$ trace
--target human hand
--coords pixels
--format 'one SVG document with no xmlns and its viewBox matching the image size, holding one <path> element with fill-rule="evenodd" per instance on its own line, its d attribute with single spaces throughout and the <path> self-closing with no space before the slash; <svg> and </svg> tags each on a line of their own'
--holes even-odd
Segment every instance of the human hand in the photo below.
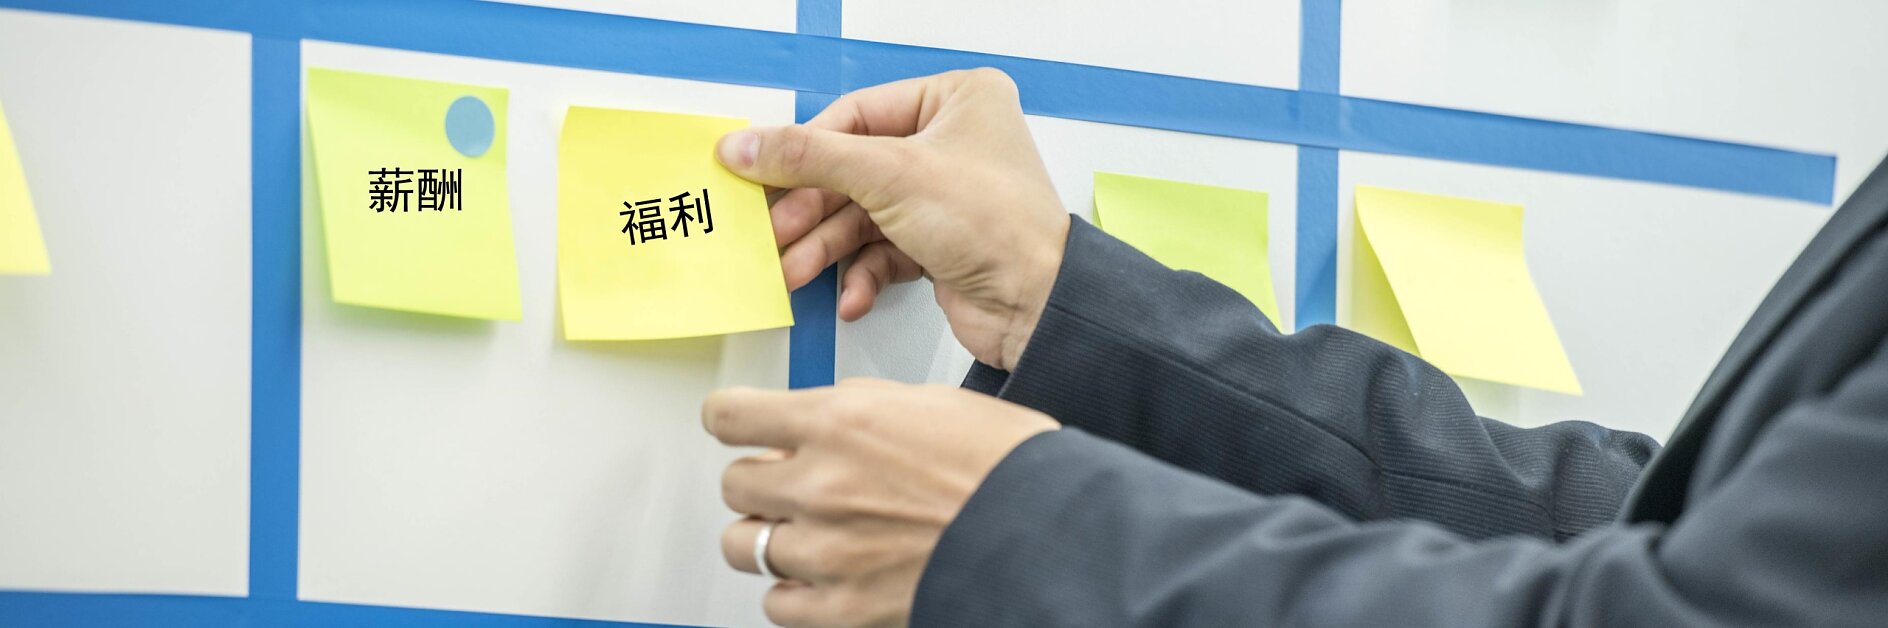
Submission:
<svg viewBox="0 0 1888 628">
<path fill-rule="evenodd" d="M 901 626 L 907 622 L 921 573 L 941 534 L 989 472 L 1023 440 L 1060 426 L 1043 413 L 994 398 L 949 386 L 918 386 L 853 378 L 833 387 L 795 391 L 732 389 L 715 392 L 703 403 L 703 426 L 723 444 L 777 448 L 732 462 L 723 475 L 723 496 L 729 507 L 750 517 L 732 523 L 722 534 L 722 549 L 731 567 L 758 574 L 754 544 L 767 521 L 776 522 L 765 557 L 772 571 L 784 578 L 766 593 L 762 606 L 770 620 L 786 626 Z"/>
<path fill-rule="evenodd" d="M 828 265 L 857 252 L 843 279 L 838 314 L 849 322 L 865 315 L 885 285 L 928 275 L 955 336 L 979 361 L 1002 369 L 1013 369 L 1038 321 L 1062 259 L 1069 218 L 1055 192 L 1025 124 L 1014 83 L 999 70 L 983 69 L 953 72 L 880 85 L 845 95 L 804 125 L 753 128 L 728 134 L 716 148 L 721 162 L 738 175 L 774 188 L 790 188 L 772 206 L 776 241 L 782 243 L 782 266 L 790 288 L 802 287 Z"/>
</svg>

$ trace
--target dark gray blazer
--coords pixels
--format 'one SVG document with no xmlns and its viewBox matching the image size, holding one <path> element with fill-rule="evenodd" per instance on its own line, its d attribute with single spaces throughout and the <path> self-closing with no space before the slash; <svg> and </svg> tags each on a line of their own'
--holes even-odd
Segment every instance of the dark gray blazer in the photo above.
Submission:
<svg viewBox="0 0 1888 628">
<path fill-rule="evenodd" d="M 1171 271 L 1077 219 L 1072 226 L 1065 260 L 1039 327 L 1014 373 L 976 366 L 965 385 L 1046 412 L 1069 427 L 1026 441 L 996 468 L 945 532 L 920 581 L 912 619 L 918 626 L 1888 626 L 1888 234 L 1888 169 L 1878 169 L 1828 222 L 1742 331 L 1663 451 L 1648 437 L 1575 421 L 1526 430 L 1476 416 L 1451 379 L 1419 359 L 1345 329 L 1323 326 L 1282 335 L 1237 293 L 1193 273 Z"/>
</svg>

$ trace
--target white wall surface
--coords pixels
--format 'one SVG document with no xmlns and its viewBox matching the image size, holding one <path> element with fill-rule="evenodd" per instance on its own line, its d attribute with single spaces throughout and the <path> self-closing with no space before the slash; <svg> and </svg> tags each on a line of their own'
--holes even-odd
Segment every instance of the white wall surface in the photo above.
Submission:
<svg viewBox="0 0 1888 628">
<path fill-rule="evenodd" d="M 790 92 L 307 42 L 303 64 L 510 87 L 510 188 L 526 319 L 517 323 L 469 322 L 333 305 L 328 296 L 319 230 L 305 211 L 301 595 L 315 600 L 673 623 L 758 625 L 761 580 L 725 568 L 715 539 L 732 514 L 718 500 L 718 473 L 732 456 L 700 432 L 696 407 L 707 390 L 731 384 L 785 385 L 786 331 L 653 343 L 564 343 L 555 330 L 555 143 L 565 105 L 580 104 L 734 115 L 772 124 L 792 121 Z M 243 594 L 246 576 L 249 394 L 249 43 L 244 35 L 0 10 L 0 96 L 11 115 L 53 259 L 52 277 L 0 277 L 0 588 Z M 1355 95 L 1756 143 L 1838 155 L 1838 200 L 1888 151 L 1888 39 L 1874 36 L 1888 5 L 1870 0 L 1758 1 L 1349 0 L 1344 7 L 1343 91 Z M 1830 211 L 1817 205 L 1659 185 L 1348 152 L 1339 158 L 1341 264 L 1348 265 L 1351 191 L 1361 183 L 1524 204 L 1529 264 L 1587 393 L 1580 398 L 1465 381 L 1480 412 L 1526 425 L 1576 417 L 1664 437 L 1750 310 Z M 1299 0 L 1148 2 L 851 0 L 843 7 L 846 37 L 1017 55 L 1288 88 L 1298 80 Z M 1261 190 L 1269 193 L 1272 274 L 1287 324 L 1293 316 L 1297 150 L 1292 146 L 1031 116 L 1029 124 L 1066 207 L 1091 216 L 1093 171 L 1102 170 Z M 838 329 L 837 374 L 956 383 L 969 363 L 921 283 L 892 288 L 871 317 Z M 541 0 L 549 6 L 781 31 L 794 30 L 792 0 Z"/>
<path fill-rule="evenodd" d="M 1877 0 L 1578 0 L 1346 0 L 1343 7 L 1342 88 L 1345 94 L 1775 146 L 1838 155 L 1837 200 L 1843 199 L 1888 152 L 1888 117 L 1880 114 L 1888 91 L 1888 43 L 1879 32 L 1888 21 L 1888 3 Z"/>
<path fill-rule="evenodd" d="M 1297 88 L 1299 71 L 1300 0 L 954 0 L 856 0 L 843 3 L 842 35 L 849 38 L 1029 57 L 1274 87 Z"/>
<path fill-rule="evenodd" d="M 250 330 L 249 40 L 247 35 L 0 10 L 0 90 L 48 247 L 54 275 L 36 277 L 0 276 L 0 588 L 243 595 L 247 588 Z"/>
<path fill-rule="evenodd" d="M 699 427 L 699 402 L 710 390 L 727 385 L 786 386 L 787 329 L 664 342 L 576 343 L 562 341 L 556 328 L 555 241 L 557 142 L 565 109 L 570 104 L 739 116 L 767 125 L 793 121 L 792 92 L 308 42 L 303 45 L 304 67 L 328 67 L 509 88 L 509 185 L 524 307 L 522 323 L 470 321 L 336 305 L 328 296 L 311 169 L 304 167 L 303 434 L 300 588 L 303 599 L 664 623 L 728 625 L 759 623 L 764 580 L 727 569 L 719 551 L 719 530 L 736 517 L 719 498 L 719 471 L 739 453 L 720 446 Z"/>
<path fill-rule="evenodd" d="M 549 7 L 590 12 L 784 32 L 795 32 L 797 24 L 797 4 L 795 0 L 497 0 L 505 3 Z"/>
</svg>

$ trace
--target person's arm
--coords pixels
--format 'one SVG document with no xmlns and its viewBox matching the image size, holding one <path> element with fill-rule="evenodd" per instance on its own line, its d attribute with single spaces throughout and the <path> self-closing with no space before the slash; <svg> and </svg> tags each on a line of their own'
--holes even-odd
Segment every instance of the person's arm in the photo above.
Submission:
<svg viewBox="0 0 1888 628">
<path fill-rule="evenodd" d="M 1830 391 L 1783 407 L 1734 473 L 1701 495 L 1673 525 L 1613 523 L 1561 544 L 1519 536 L 1473 541 L 1422 522 L 1357 522 L 1302 498 L 1258 496 L 1164 464 L 1072 428 L 1035 435 L 999 463 L 943 533 L 919 582 L 912 617 L 913 626 L 1447 626 L 1453 628 L 1549 626 L 1879 626 L 1888 612 L 1888 497 L 1888 346 L 1883 346 Z"/>
<path fill-rule="evenodd" d="M 1066 214 L 1030 139 L 1014 83 L 998 71 L 979 70 L 905 80 L 848 93 L 804 126 L 759 127 L 728 134 L 717 147 L 718 159 L 739 176 L 784 190 L 771 211 L 788 286 L 799 286 L 845 255 L 855 255 L 843 278 L 837 313 L 848 321 L 868 313 L 878 290 L 891 282 L 929 276 L 954 336 L 982 363 L 1013 371 L 1001 395 L 1168 460 L 1260 492 L 1306 493 L 1354 517 L 1427 517 L 1471 537 L 1513 533 L 1564 537 L 1611 517 L 1653 447 L 1651 440 L 1578 423 L 1525 431 L 1477 419 L 1448 378 L 1408 355 L 1339 328 L 1320 328 L 1288 336 L 1277 333 L 1243 297 L 1196 274 L 1172 272 Z"/>
<path fill-rule="evenodd" d="M 1174 271 L 1077 219 L 1047 305 L 1014 373 L 977 365 L 965 386 L 1043 411 L 1068 425 L 1127 445 L 1176 465 L 1264 494 L 1301 494 L 1356 519 L 1422 518 L 1472 538 L 1517 534 L 1563 540 L 1611 519 L 1657 444 L 1645 436 L 1575 421 L 1526 430 L 1476 416 L 1452 380 L 1417 357 L 1346 329 L 1322 325 L 1293 334 L 1281 334 L 1241 295 L 1196 273 Z"/>
</svg>

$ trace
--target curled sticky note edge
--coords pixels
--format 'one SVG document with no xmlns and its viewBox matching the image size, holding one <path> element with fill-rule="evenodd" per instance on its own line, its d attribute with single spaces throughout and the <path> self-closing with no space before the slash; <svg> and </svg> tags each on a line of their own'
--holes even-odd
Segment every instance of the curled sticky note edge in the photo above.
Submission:
<svg viewBox="0 0 1888 628">
<path fill-rule="evenodd" d="M 1094 180 L 1094 224 L 1171 268 L 1199 272 L 1246 296 L 1274 325 L 1279 324 L 1279 312 L 1268 259 L 1268 195 L 1262 192 L 1097 171 Z"/>
<path fill-rule="evenodd" d="M 1583 392 L 1526 264 L 1522 236 L 1522 206 L 1362 186 L 1356 190 L 1351 327 L 1418 355 L 1452 375 L 1577 395 Z"/>
<path fill-rule="evenodd" d="M 0 106 L 0 274 L 44 275 L 51 272 L 50 261 L 36 215 L 22 164 L 3 106 Z"/>
</svg>

